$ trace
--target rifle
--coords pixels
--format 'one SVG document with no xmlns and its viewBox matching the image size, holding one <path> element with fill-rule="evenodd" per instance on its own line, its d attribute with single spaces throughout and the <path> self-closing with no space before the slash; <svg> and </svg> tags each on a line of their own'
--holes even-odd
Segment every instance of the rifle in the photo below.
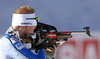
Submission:
<svg viewBox="0 0 100 59">
<path fill-rule="evenodd" d="M 41 39 L 45 39 L 46 37 L 46 39 L 42 44 L 46 45 L 49 41 L 49 44 L 51 41 L 51 43 L 56 45 L 57 47 L 56 42 L 63 39 L 65 41 L 67 41 L 69 37 L 70 39 L 72 36 L 72 34 L 77 34 L 84 33 L 91 37 L 92 37 L 90 34 L 90 29 L 89 31 L 90 27 L 86 27 L 82 28 L 86 31 L 66 31 L 58 32 L 56 28 L 56 27 L 46 24 L 40 22 L 36 23 L 38 24 L 34 32 L 37 32 L 35 33 L 39 34 Z M 44 42 L 45 42 L 45 43 L 44 44 Z"/>
</svg>

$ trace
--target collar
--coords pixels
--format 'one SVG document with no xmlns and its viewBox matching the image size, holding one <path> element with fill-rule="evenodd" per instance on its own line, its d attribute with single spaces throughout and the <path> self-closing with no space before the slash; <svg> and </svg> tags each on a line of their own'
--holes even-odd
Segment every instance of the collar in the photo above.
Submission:
<svg viewBox="0 0 100 59">
<path fill-rule="evenodd" d="M 12 37 L 16 37 L 16 38 L 20 39 L 19 32 L 14 30 L 12 27 L 8 27 L 10 28 L 6 31 L 6 35 L 8 32 Z"/>
</svg>

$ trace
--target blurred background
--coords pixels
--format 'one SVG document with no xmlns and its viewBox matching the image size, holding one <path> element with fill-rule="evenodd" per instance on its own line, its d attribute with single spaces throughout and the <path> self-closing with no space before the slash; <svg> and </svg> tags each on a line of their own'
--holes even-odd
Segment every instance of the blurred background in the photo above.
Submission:
<svg viewBox="0 0 100 59">
<path fill-rule="evenodd" d="M 13 12 L 18 8 L 24 5 L 28 5 L 34 8 L 37 12 L 35 14 L 40 17 L 40 22 L 55 26 L 58 30 L 59 31 L 76 31 L 83 30 L 83 27 L 89 26 L 90 27 L 91 35 L 95 36 L 91 38 L 86 35 L 74 35 L 72 36 L 74 37 L 67 42 L 74 41 L 75 43 L 83 42 L 89 40 L 91 43 L 91 40 L 97 40 L 97 42 L 93 44 L 97 44 L 96 45 L 97 46 L 100 46 L 99 41 L 100 43 L 100 36 L 99 38 L 100 32 L 100 26 L 99 28 L 100 22 L 100 0 L 1 0 L 0 3 L 0 38 L 4 35 L 5 31 L 9 28 L 10 25 L 11 27 L 12 16 Z M 97 55 L 96 54 L 95 59 L 100 59 L 100 57 L 98 57 L 98 55 L 100 56 L 100 51 L 99 47 L 95 47 L 97 48 L 94 48 L 93 53 L 91 52 L 92 50 L 88 53 L 85 53 L 87 54 L 92 54 L 97 53 Z M 84 48 L 84 47 L 84 43 L 80 43 L 80 45 L 79 47 L 79 43 L 78 45 L 77 43 L 75 47 L 78 46 L 79 48 Z M 72 58 L 66 57 L 65 59 L 74 59 Z M 80 53 L 81 56 L 84 55 L 86 54 L 84 53 L 85 54 Z M 95 49 L 98 49 L 98 51 L 95 51 Z M 89 59 L 88 57 L 86 58 L 83 59 Z M 95 46 L 95 45 L 91 44 L 93 45 L 90 46 Z M 69 55 L 71 54 L 67 55 L 67 56 L 71 56 Z M 90 48 L 92 49 L 94 47 Z M 77 56 L 79 55 L 77 54 L 76 54 Z M 75 49 L 75 48 L 71 48 L 74 49 Z M 93 55 L 88 55 L 91 56 Z M 82 58 L 78 58 L 81 59 L 82 59 Z M 82 44 L 83 44 L 82 46 L 81 44 Z M 79 49 L 81 50 L 83 49 Z M 64 59 L 63 57 L 62 59 Z"/>
</svg>

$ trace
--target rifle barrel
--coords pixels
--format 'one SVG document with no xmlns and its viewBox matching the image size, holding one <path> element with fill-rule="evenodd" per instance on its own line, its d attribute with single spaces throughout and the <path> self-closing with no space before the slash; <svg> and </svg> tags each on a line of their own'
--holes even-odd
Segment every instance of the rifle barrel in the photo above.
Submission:
<svg viewBox="0 0 100 59">
<path fill-rule="evenodd" d="M 86 34 L 86 31 L 71 31 L 71 34 Z"/>
</svg>

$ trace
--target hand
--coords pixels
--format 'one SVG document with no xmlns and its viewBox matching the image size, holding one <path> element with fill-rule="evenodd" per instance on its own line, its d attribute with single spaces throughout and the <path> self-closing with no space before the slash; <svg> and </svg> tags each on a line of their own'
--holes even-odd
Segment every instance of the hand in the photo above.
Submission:
<svg viewBox="0 0 100 59">
<path fill-rule="evenodd" d="M 46 58 L 52 57 L 53 58 L 55 56 L 56 52 L 56 47 L 57 46 L 53 45 L 44 50 L 46 54 Z"/>
</svg>

